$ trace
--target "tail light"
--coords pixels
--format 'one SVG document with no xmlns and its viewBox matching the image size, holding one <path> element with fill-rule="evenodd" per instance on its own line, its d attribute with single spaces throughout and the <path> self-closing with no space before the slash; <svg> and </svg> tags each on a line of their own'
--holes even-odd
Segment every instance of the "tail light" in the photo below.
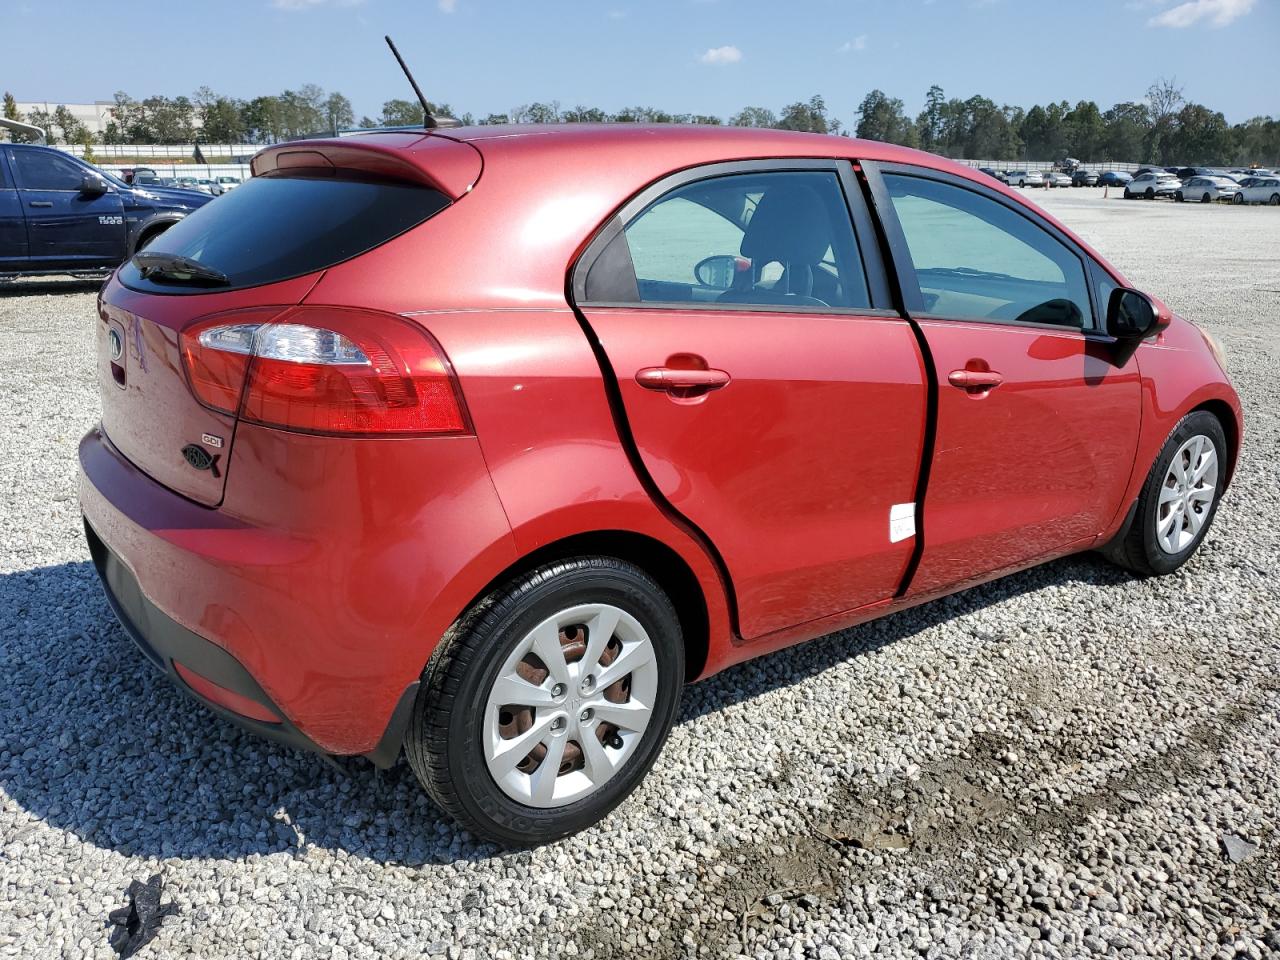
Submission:
<svg viewBox="0 0 1280 960">
<path fill-rule="evenodd" d="M 191 389 L 202 404 L 246 421 L 299 432 L 348 435 L 411 435 L 460 433 L 467 429 L 459 391 L 442 349 L 424 329 L 395 315 L 340 308 L 304 306 L 285 311 L 236 313 L 211 317 L 181 332 L 182 353 Z"/>
</svg>

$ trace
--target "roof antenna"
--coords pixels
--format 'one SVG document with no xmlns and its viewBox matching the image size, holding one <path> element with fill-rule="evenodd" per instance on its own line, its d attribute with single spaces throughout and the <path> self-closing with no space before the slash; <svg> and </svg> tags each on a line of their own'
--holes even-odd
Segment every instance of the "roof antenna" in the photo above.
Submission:
<svg viewBox="0 0 1280 960">
<path fill-rule="evenodd" d="M 432 113 L 428 102 L 390 36 L 386 34 L 385 38 L 386 42 L 412 87 L 422 107 L 424 116 L 424 126 L 428 129 L 435 129 L 441 125 Z"/>
</svg>

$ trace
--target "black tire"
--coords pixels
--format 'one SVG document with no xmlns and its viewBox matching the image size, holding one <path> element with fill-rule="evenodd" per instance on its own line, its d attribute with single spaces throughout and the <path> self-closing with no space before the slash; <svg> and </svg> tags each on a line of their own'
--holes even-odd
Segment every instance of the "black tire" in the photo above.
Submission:
<svg viewBox="0 0 1280 960">
<path fill-rule="evenodd" d="M 1132 199 L 1134 195 L 1129 191 L 1127 187 L 1125 187 L 1123 195 L 1124 199 Z"/>
<path fill-rule="evenodd" d="M 1202 197 L 1201 200 L 1202 203 L 1211 203 L 1212 199 L 1211 195 L 1207 192 L 1205 192 Z"/>
<path fill-rule="evenodd" d="M 1185 198 L 1182 191 L 1178 191 L 1175 195 L 1175 200 L 1180 203 L 1184 202 Z"/>
<path fill-rule="evenodd" d="M 1280 206 L 1280 194 L 1273 194 L 1269 199 L 1269 205 L 1276 206 Z"/>
<path fill-rule="evenodd" d="M 557 562 L 516 577 L 480 601 L 454 625 L 441 641 L 425 671 L 406 737 L 406 758 L 420 782 L 438 806 L 475 835 L 506 847 L 537 846 L 566 837 L 598 822 L 627 797 L 645 776 L 660 752 L 677 714 L 684 680 L 684 646 L 679 620 L 672 603 L 654 580 L 636 566 L 613 558 L 594 556 Z M 567 607 L 590 602 L 609 603 L 633 615 L 650 635 L 656 657 L 659 678 L 652 715 L 634 752 L 614 776 L 587 796 L 562 806 L 542 808 L 522 804 L 504 792 L 487 769 L 482 738 L 488 693 L 509 654 L 535 626 Z"/>
<path fill-rule="evenodd" d="M 1225 434 L 1221 423 L 1214 415 L 1205 411 L 1195 411 L 1182 419 L 1167 439 L 1144 484 L 1130 522 L 1103 551 L 1109 559 L 1141 576 L 1164 575 L 1174 572 L 1186 563 L 1198 548 L 1210 529 L 1220 501 L 1229 461 Z M 1218 485 L 1203 524 L 1192 542 L 1183 550 L 1175 554 L 1166 553 L 1158 543 L 1155 534 L 1156 515 L 1159 508 L 1159 493 L 1174 456 L 1184 443 L 1196 435 L 1206 436 L 1213 444 L 1218 461 Z"/>
<path fill-rule="evenodd" d="M 1235 205 L 1240 205 L 1244 203 L 1244 198 L 1242 192 L 1238 192 L 1233 195 L 1232 204 Z"/>
<path fill-rule="evenodd" d="M 1154 188 L 1148 187 L 1145 192 L 1145 198 L 1148 200 L 1154 200 L 1155 196 Z"/>
<path fill-rule="evenodd" d="M 159 236 L 167 230 L 169 225 L 167 224 L 149 230 L 140 237 L 134 251 L 136 253 L 144 249 Z"/>
</svg>

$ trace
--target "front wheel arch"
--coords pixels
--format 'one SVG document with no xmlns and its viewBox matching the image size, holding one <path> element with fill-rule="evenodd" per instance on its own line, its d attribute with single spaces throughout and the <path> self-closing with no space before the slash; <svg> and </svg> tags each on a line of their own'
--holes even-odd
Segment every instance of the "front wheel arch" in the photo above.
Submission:
<svg viewBox="0 0 1280 960">
<path fill-rule="evenodd" d="M 161 221 L 153 221 L 145 225 L 139 230 L 137 238 L 130 251 L 130 256 L 145 248 L 150 242 L 178 222 L 177 220 L 163 220 Z"/>
</svg>

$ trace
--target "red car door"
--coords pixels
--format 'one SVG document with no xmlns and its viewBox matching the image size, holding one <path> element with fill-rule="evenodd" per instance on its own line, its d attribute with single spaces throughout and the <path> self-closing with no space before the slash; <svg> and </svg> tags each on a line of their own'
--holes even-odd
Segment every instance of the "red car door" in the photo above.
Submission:
<svg viewBox="0 0 1280 960">
<path fill-rule="evenodd" d="M 932 358 L 937 392 L 936 434 L 923 507 L 923 553 L 908 590 L 912 594 L 929 593 L 1090 544 L 1124 505 L 1121 500 L 1134 464 L 1140 416 L 1139 375 L 1134 358 L 1117 366 L 1109 343 L 1096 332 L 1102 321 L 1090 292 L 1092 270 L 1086 255 L 1045 221 L 981 186 L 912 168 L 877 169 L 869 164 L 877 209 L 883 216 L 908 308 L 922 330 Z"/>
<path fill-rule="evenodd" d="M 607 359 L 643 469 L 669 505 L 704 534 L 721 555 L 732 580 L 741 635 L 747 639 L 891 597 L 899 586 L 912 555 L 912 514 L 925 429 L 926 397 L 922 358 L 909 323 L 888 307 L 887 287 L 866 212 L 846 165 L 816 161 L 769 161 L 688 171 L 638 196 L 585 255 L 576 275 L 577 301 Z M 855 239 L 849 203 L 860 226 Z M 890 530 L 895 504 L 901 517 Z"/>
</svg>

